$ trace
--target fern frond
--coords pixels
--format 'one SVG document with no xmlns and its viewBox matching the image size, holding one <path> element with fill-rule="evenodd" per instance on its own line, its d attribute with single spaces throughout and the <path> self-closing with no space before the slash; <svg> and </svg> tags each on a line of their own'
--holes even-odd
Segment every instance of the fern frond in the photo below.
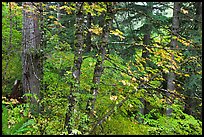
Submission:
<svg viewBox="0 0 204 137">
<path fill-rule="evenodd" d="M 35 123 L 33 119 L 31 119 L 29 120 L 23 124 L 20 128 L 16 130 L 14 134 L 22 133 L 26 131 L 31 131 L 34 129 L 30 128 L 26 128 L 29 126 L 34 124 Z"/>
<path fill-rule="evenodd" d="M 20 129 L 26 121 L 28 119 L 22 118 L 24 119 L 20 119 L 22 120 L 11 127 L 11 134 L 14 135 L 18 129 Z"/>
</svg>

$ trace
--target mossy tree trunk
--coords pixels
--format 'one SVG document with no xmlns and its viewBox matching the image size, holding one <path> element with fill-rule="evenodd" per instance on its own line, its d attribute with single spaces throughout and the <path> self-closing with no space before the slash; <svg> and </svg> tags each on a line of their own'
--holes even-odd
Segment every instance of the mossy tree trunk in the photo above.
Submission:
<svg viewBox="0 0 204 137">
<path fill-rule="evenodd" d="M 103 65 L 104 65 L 105 58 L 106 54 L 106 50 L 109 38 L 110 31 L 112 24 L 114 14 L 113 11 L 113 7 L 112 3 L 107 3 L 106 6 L 107 11 L 102 13 L 101 18 L 103 15 L 103 17 L 100 21 L 100 26 L 102 26 L 103 27 L 101 37 L 101 41 L 99 46 L 97 50 L 98 50 L 97 60 L 95 65 L 93 78 L 92 83 L 93 81 L 93 85 L 91 89 L 93 96 L 93 97 L 88 100 L 87 107 L 88 114 L 91 119 L 93 119 L 95 116 L 94 112 L 96 100 L 98 94 L 101 77 L 103 73 L 104 69 Z"/>
<path fill-rule="evenodd" d="M 31 105 L 33 105 L 32 109 L 32 113 L 39 113 L 40 109 L 39 107 L 40 91 L 40 85 L 42 74 L 42 69 L 41 50 L 41 34 L 39 28 L 38 20 L 39 16 L 37 11 L 34 6 L 32 2 L 23 2 L 23 40 L 22 57 L 23 75 L 22 79 L 23 87 L 23 93 L 28 93 L 32 94 L 31 101 Z"/>
<path fill-rule="evenodd" d="M 145 31 L 144 35 L 143 42 L 146 47 L 145 46 L 142 52 L 142 58 L 144 58 L 146 62 L 147 63 L 143 64 L 145 69 L 147 68 L 145 67 L 149 67 L 149 51 L 145 48 L 150 44 L 151 40 L 151 36 L 150 38 L 151 32 L 151 24 L 150 20 L 147 20 L 147 24 L 145 24 L 146 31 Z M 145 111 L 146 102 L 145 102 L 144 98 L 140 98 L 140 100 L 142 104 L 141 108 L 140 106 L 140 111 L 141 115 L 144 115 Z M 153 4 L 152 2 L 148 2 L 147 4 L 147 8 L 146 12 L 147 12 L 146 14 L 150 16 L 151 16 L 152 12 Z M 139 115 L 138 120 L 138 121 L 142 123 L 143 121 L 143 120 Z"/>
<path fill-rule="evenodd" d="M 74 116 L 76 104 L 76 93 L 80 92 L 79 91 L 80 81 L 81 68 L 82 60 L 82 54 L 84 42 L 83 29 L 84 16 L 83 13 L 83 2 L 77 2 L 77 8 L 78 8 L 76 12 L 76 24 L 75 41 L 75 46 L 74 64 L 72 68 L 72 79 L 73 77 L 70 88 L 70 93 L 68 97 L 68 109 L 66 113 L 65 125 L 69 134 L 72 132 L 72 128 L 75 126 L 73 121 L 72 120 Z"/>
<path fill-rule="evenodd" d="M 179 26 L 179 14 L 178 14 L 180 10 L 180 3 L 178 2 L 174 2 L 173 16 L 172 25 L 172 32 L 171 47 L 173 49 L 175 49 L 178 44 L 177 41 L 174 37 L 175 36 L 178 34 Z M 173 69 L 170 69 L 168 74 L 167 77 L 167 91 L 166 95 L 167 99 L 167 104 L 170 105 L 171 105 L 173 101 L 173 97 L 171 93 L 172 92 L 174 92 L 175 88 L 175 74 Z M 168 107 L 167 107 L 166 111 L 166 115 L 170 116 L 172 113 L 172 108 Z M 171 54 L 171 64 L 173 67 L 174 58 L 174 54 Z"/>
</svg>

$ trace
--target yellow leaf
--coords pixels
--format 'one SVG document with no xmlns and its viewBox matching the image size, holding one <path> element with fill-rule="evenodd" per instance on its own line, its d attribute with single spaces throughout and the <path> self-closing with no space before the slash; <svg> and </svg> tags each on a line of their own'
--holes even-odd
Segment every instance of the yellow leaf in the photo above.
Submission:
<svg viewBox="0 0 204 137">
<path fill-rule="evenodd" d="M 181 12 L 184 14 L 188 14 L 188 10 L 186 10 L 182 8 L 181 7 Z"/>
<path fill-rule="evenodd" d="M 53 5 L 48 7 L 51 9 L 56 10 L 57 8 L 57 7 Z"/>
<path fill-rule="evenodd" d="M 165 68 L 162 70 L 166 73 L 169 73 L 169 70 L 166 68 Z"/>
<path fill-rule="evenodd" d="M 163 61 L 157 63 L 158 66 L 162 66 L 163 62 Z"/>
<path fill-rule="evenodd" d="M 116 96 L 110 96 L 110 99 L 114 101 L 117 100 L 118 97 Z"/>
<path fill-rule="evenodd" d="M 126 82 L 123 80 L 121 81 L 123 85 L 126 85 Z"/>
<path fill-rule="evenodd" d="M 61 6 L 60 9 L 64 9 L 67 13 L 68 14 L 72 14 L 72 11 L 76 10 L 76 9 L 70 6 L 71 7 L 67 6 Z"/>
<path fill-rule="evenodd" d="M 64 9 L 68 6 L 62 6 L 58 9 Z"/>
<path fill-rule="evenodd" d="M 188 74 L 184 74 L 185 77 L 190 77 L 190 75 Z"/>
<path fill-rule="evenodd" d="M 119 31 L 121 30 L 116 29 L 115 31 L 121 35 L 123 35 L 123 32 Z"/>
<path fill-rule="evenodd" d="M 202 102 L 198 105 L 201 107 L 202 106 Z"/>
<path fill-rule="evenodd" d="M 49 16 L 50 19 L 56 18 L 53 16 Z"/>
<path fill-rule="evenodd" d="M 140 77 L 140 79 L 145 81 L 149 81 L 150 80 L 146 77 Z"/>
<path fill-rule="evenodd" d="M 132 74 L 132 71 L 130 70 L 127 71 L 129 72 L 127 73 Z"/>
<path fill-rule="evenodd" d="M 55 25 L 59 25 L 59 22 L 55 21 L 54 22 Z"/>
<path fill-rule="evenodd" d="M 97 28 L 93 28 L 89 29 L 89 32 L 91 32 L 97 35 L 100 35 L 102 32 L 102 28 L 100 27 L 95 27 Z"/>
<path fill-rule="evenodd" d="M 133 77 L 130 79 L 134 82 L 136 82 L 136 78 L 134 77 Z"/>
<path fill-rule="evenodd" d="M 176 40 L 183 44 L 183 45 L 188 46 L 192 43 L 190 42 L 192 41 L 183 39 L 177 37 Z"/>
<path fill-rule="evenodd" d="M 144 77 L 144 81 L 149 81 L 148 77 Z"/>
<path fill-rule="evenodd" d="M 174 65 L 170 67 L 173 68 L 171 69 L 176 70 L 176 67 Z"/>
<path fill-rule="evenodd" d="M 167 101 L 164 99 L 160 99 L 159 102 L 161 103 L 165 103 Z"/>
<path fill-rule="evenodd" d="M 112 30 L 111 29 L 110 34 L 116 35 L 114 36 L 119 36 L 121 40 L 126 38 L 123 36 L 123 32 L 119 31 L 121 30 L 115 29 L 117 30 Z"/>
<path fill-rule="evenodd" d="M 124 90 L 121 88 L 119 88 L 118 91 L 121 92 Z"/>
<path fill-rule="evenodd" d="M 151 49 L 147 47 L 145 47 L 150 53 L 151 51 Z"/>
<path fill-rule="evenodd" d="M 12 9 L 18 5 L 14 2 L 10 2 L 10 5 L 11 9 Z"/>
<path fill-rule="evenodd" d="M 201 74 L 202 74 L 202 71 L 199 71 L 196 73 Z"/>
<path fill-rule="evenodd" d="M 67 8 L 66 10 L 67 14 L 71 14 L 72 13 L 70 9 Z"/>
<path fill-rule="evenodd" d="M 96 4 L 92 4 L 94 5 L 91 5 L 93 9 L 99 12 L 107 11 L 106 10 L 106 9 Z"/>
</svg>

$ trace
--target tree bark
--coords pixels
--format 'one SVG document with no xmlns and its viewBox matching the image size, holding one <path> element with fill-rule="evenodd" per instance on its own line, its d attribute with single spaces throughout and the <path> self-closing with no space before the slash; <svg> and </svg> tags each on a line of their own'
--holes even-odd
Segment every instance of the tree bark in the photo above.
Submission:
<svg viewBox="0 0 204 137">
<path fill-rule="evenodd" d="M 73 117 L 75 108 L 76 101 L 76 97 L 77 96 L 73 95 L 79 91 L 80 81 L 81 68 L 82 60 L 82 54 L 84 41 L 83 34 L 83 27 L 84 17 L 82 11 L 83 6 L 83 2 L 78 2 L 77 5 L 78 9 L 76 15 L 76 27 L 75 40 L 76 38 L 75 48 L 74 65 L 72 69 L 73 82 L 71 82 L 70 90 L 70 94 L 68 97 L 69 104 L 68 109 L 66 114 L 65 125 L 66 127 L 67 125 L 67 130 L 69 134 L 72 132 L 73 123 L 71 123 L 71 118 Z"/>
<path fill-rule="evenodd" d="M 201 24 L 202 20 L 202 2 L 195 2 L 196 14 L 195 26 L 195 30 L 200 30 L 198 29 L 202 30 L 202 22 Z"/>
<path fill-rule="evenodd" d="M 149 20 L 147 20 L 147 23 L 149 24 L 145 24 L 146 28 L 146 32 L 144 34 L 144 39 L 143 37 L 144 45 L 148 47 L 149 43 L 150 45 L 151 36 L 150 38 L 151 32 L 151 25 Z M 146 61 L 146 64 L 144 64 L 143 63 L 145 70 L 148 65 L 149 67 L 149 51 L 144 47 L 143 51 L 142 52 L 142 59 L 143 57 Z M 146 106 L 144 98 L 140 98 L 140 102 L 142 103 L 142 107 L 140 107 L 140 112 L 143 116 L 145 112 L 145 104 Z M 151 14 L 152 14 L 153 3 L 152 2 L 148 2 L 147 4 L 147 8 L 146 10 L 148 15 Z M 142 119 L 139 115 L 138 117 L 138 121 L 142 123 L 144 119 Z"/>
<path fill-rule="evenodd" d="M 175 86 L 174 82 L 175 78 L 175 74 L 171 68 L 170 70 L 167 77 L 167 91 L 166 95 L 167 99 L 167 104 L 170 105 L 172 104 L 173 97 L 170 92 L 175 90 Z M 172 36 L 176 35 L 178 33 L 179 25 L 179 16 L 178 14 L 180 10 L 180 3 L 178 2 L 174 2 L 173 16 L 172 27 L 172 31 L 173 35 Z M 172 37 L 171 42 L 171 48 L 176 48 L 177 44 L 177 40 Z M 166 115 L 170 116 L 172 114 L 172 110 L 169 106 L 168 108 L 167 106 Z M 173 67 L 174 56 L 172 53 L 171 64 Z"/>
<path fill-rule="evenodd" d="M 86 48 L 86 52 L 90 52 L 92 49 L 93 48 L 91 44 L 91 32 L 88 31 L 87 35 L 86 36 L 86 42 L 85 40 Z M 92 17 L 90 13 L 88 13 L 87 16 L 87 28 L 90 29 L 91 27 Z M 91 5 L 91 2 L 88 2 L 89 5 Z"/>
<path fill-rule="evenodd" d="M 58 1 L 57 6 L 57 18 L 59 22 L 61 19 L 60 4 Z"/>
<path fill-rule="evenodd" d="M 22 92 L 23 91 L 19 90 L 20 84 L 20 80 L 15 80 L 12 90 L 12 92 L 10 96 L 10 98 L 19 99 L 21 96 L 22 98 Z"/>
<path fill-rule="evenodd" d="M 98 50 L 98 54 L 97 61 L 95 65 L 94 72 L 93 80 L 92 80 L 94 85 L 91 89 L 93 94 L 93 98 L 92 98 L 88 101 L 87 108 L 89 112 L 89 116 L 93 116 L 94 114 L 94 107 L 95 103 L 98 93 L 99 86 L 101 77 L 104 69 L 103 66 L 105 58 L 106 53 L 106 49 L 108 42 L 109 35 L 111 26 L 112 26 L 112 17 L 114 14 L 112 12 L 112 6 L 107 4 L 107 12 L 101 22 L 103 22 L 103 24 L 100 24 L 103 26 L 102 37 L 101 43 Z"/>
<path fill-rule="evenodd" d="M 40 99 L 40 82 L 42 75 L 42 66 L 40 54 L 41 45 L 40 47 L 41 42 L 41 38 L 38 23 L 38 16 L 36 11 L 33 6 L 32 2 L 23 2 L 23 48 L 22 55 L 23 75 L 22 79 L 23 87 L 23 93 L 31 93 L 33 96 L 31 98 L 31 104 L 33 105 L 32 112 L 32 113 L 36 113 L 40 112 L 38 99 Z M 35 100 L 34 95 L 36 95 L 37 99 L 36 98 Z"/>
</svg>

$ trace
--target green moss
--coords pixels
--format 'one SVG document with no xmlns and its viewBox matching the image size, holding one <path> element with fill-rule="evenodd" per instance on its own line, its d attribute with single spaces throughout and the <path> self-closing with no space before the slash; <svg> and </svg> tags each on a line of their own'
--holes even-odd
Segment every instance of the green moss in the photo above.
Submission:
<svg viewBox="0 0 204 137">
<path fill-rule="evenodd" d="M 97 129 L 95 134 L 110 135 L 146 135 L 148 134 L 148 130 L 149 126 L 145 125 L 139 124 L 135 122 L 130 121 L 128 118 L 121 116 L 123 115 L 118 114 L 118 115 L 113 116 L 106 121 L 102 126 Z"/>
</svg>

